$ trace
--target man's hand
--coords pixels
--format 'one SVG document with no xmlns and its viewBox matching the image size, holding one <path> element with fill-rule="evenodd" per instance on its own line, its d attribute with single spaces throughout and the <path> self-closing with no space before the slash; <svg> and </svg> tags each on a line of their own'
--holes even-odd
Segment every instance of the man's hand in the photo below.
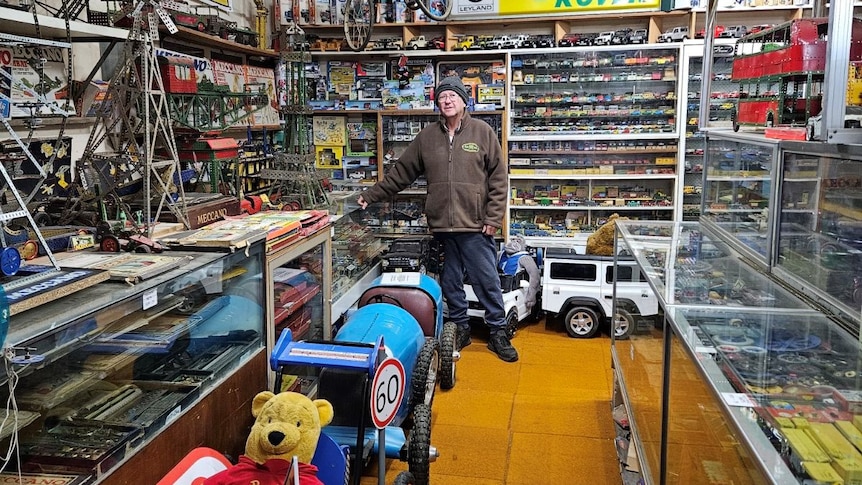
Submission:
<svg viewBox="0 0 862 485">
<path fill-rule="evenodd" d="M 361 209 L 365 210 L 366 209 L 368 204 L 361 195 L 360 195 L 357 200 L 358 203 L 361 208 Z"/>
<path fill-rule="evenodd" d="M 487 236 L 493 236 L 496 234 L 497 228 L 493 226 L 485 224 L 483 227 L 482 233 Z"/>
</svg>

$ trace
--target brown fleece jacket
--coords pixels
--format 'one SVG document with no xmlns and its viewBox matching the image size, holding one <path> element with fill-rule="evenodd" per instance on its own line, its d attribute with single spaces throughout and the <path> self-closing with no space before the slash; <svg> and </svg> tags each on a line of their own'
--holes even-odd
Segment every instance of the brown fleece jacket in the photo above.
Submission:
<svg viewBox="0 0 862 485">
<path fill-rule="evenodd" d="M 430 230 L 434 232 L 480 232 L 485 224 L 501 228 L 505 210 L 508 187 L 507 164 L 495 132 L 488 124 L 465 113 L 451 143 L 443 120 L 425 127 L 405 150 L 398 161 L 381 180 L 362 194 L 363 199 L 370 204 L 390 198 L 411 184 L 424 173 L 428 182 L 425 212 Z"/>
</svg>

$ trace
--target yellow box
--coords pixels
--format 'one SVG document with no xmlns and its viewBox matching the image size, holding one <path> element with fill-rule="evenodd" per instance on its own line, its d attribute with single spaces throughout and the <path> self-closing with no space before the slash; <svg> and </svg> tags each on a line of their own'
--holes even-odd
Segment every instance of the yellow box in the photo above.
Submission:
<svg viewBox="0 0 862 485">
<path fill-rule="evenodd" d="M 782 432 L 785 436 L 790 446 L 800 461 L 817 462 L 827 463 L 831 461 L 829 456 L 801 429 L 783 429 Z"/>
<path fill-rule="evenodd" d="M 844 485 L 844 482 L 838 473 L 833 469 L 831 465 L 827 463 L 811 462 L 801 462 L 804 469 L 813 480 L 820 484 L 827 485 Z"/>
<path fill-rule="evenodd" d="M 599 166 L 599 173 L 602 174 L 613 174 L 614 172 L 614 167 L 611 165 L 603 165 Z"/>
<path fill-rule="evenodd" d="M 548 169 L 548 175 L 573 175 L 573 173 L 572 169 Z"/>
<path fill-rule="evenodd" d="M 656 165 L 675 165 L 676 163 L 676 158 L 674 157 L 656 157 L 655 162 Z"/>
<path fill-rule="evenodd" d="M 800 418 L 796 417 L 798 418 L 791 418 L 794 424 L 794 427 L 799 429 L 806 428 L 809 426 L 809 422 L 804 418 Z"/>
<path fill-rule="evenodd" d="M 837 429 L 841 432 L 843 436 L 855 446 L 857 450 L 862 451 L 862 432 L 849 421 L 836 421 L 834 424 Z"/>
<path fill-rule="evenodd" d="M 315 145 L 316 153 L 316 159 L 315 164 L 316 168 L 329 169 L 342 168 L 343 146 L 329 146 Z"/>
<path fill-rule="evenodd" d="M 534 169 L 530 168 L 516 168 L 510 167 L 510 174 L 531 175 L 535 174 L 534 173 Z"/>
<path fill-rule="evenodd" d="M 808 429 L 806 431 L 832 459 L 851 459 L 862 463 L 862 456 L 855 448 L 832 423 L 823 423 L 811 422 Z"/>
<path fill-rule="evenodd" d="M 840 459 L 834 461 L 832 465 L 836 472 L 841 476 L 845 483 L 845 485 L 862 485 L 862 464 L 860 461 L 851 459 Z"/>
<path fill-rule="evenodd" d="M 775 421 L 778 426 L 782 428 L 787 428 L 791 429 L 795 427 L 792 420 L 790 418 L 782 417 L 777 417 L 776 416 Z"/>
</svg>

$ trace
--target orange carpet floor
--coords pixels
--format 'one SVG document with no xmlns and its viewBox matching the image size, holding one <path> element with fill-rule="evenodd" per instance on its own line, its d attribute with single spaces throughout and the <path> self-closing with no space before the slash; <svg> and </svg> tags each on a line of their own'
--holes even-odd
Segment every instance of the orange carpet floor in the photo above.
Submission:
<svg viewBox="0 0 862 485">
<path fill-rule="evenodd" d="M 439 449 L 440 457 L 430 467 L 431 485 L 544 485 L 617 484 L 622 483 L 614 440 L 614 426 L 611 415 L 612 375 L 609 336 L 601 335 L 591 339 L 574 339 L 567 336 L 560 321 L 543 321 L 522 327 L 512 342 L 521 355 L 517 363 L 504 363 L 486 348 L 487 331 L 473 330 L 473 344 L 464 349 L 456 368 L 456 386 L 450 391 L 437 391 L 432 408 L 431 444 Z M 398 472 L 407 469 L 406 463 L 392 461 L 387 464 L 386 484 L 392 484 Z M 363 473 L 362 485 L 377 484 L 377 472 L 373 467 Z"/>
</svg>

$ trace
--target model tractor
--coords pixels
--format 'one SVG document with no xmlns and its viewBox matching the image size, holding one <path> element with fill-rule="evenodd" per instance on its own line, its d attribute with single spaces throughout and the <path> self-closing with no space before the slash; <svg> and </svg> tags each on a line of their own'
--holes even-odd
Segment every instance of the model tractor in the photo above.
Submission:
<svg viewBox="0 0 862 485">
<path fill-rule="evenodd" d="M 436 449 L 430 444 L 431 406 L 438 379 L 443 389 L 453 388 L 455 376 L 455 328 L 453 324 L 443 324 L 441 289 L 431 277 L 417 273 L 388 273 L 376 279 L 360 298 L 357 309 L 349 314 L 331 342 L 307 341 L 293 342 L 290 331 L 282 332 L 270 358 L 270 365 L 276 372 L 275 393 L 287 382 L 297 382 L 293 377 L 302 376 L 303 390 L 331 402 L 335 410 L 335 420 L 323 430 L 339 444 L 349 448 L 352 474 L 350 483 L 359 484 L 359 472 L 381 448 L 386 457 L 408 461 L 412 482 L 401 476 L 403 483 L 428 484 L 429 464 L 438 456 Z M 378 369 L 387 358 L 395 358 L 403 368 L 403 392 L 391 418 L 384 428 L 385 442 L 381 443 L 375 428 L 379 423 L 370 403 L 379 403 L 380 388 L 372 388 Z"/>
</svg>

